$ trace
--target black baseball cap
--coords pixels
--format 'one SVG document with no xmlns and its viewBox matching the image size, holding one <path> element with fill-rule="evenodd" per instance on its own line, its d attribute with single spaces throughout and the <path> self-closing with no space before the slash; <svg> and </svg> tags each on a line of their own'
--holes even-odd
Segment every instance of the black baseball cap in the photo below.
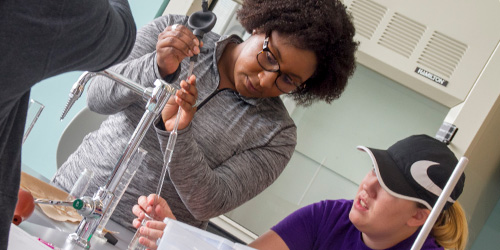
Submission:
<svg viewBox="0 0 500 250">
<path fill-rule="evenodd" d="M 421 203 L 430 209 L 434 206 L 456 166 L 458 161 L 453 152 L 448 148 L 446 144 L 427 135 L 413 135 L 397 142 L 386 150 L 368 148 L 364 146 L 357 146 L 359 150 L 367 152 L 372 160 L 377 177 L 380 184 L 387 192 L 396 197 Z M 453 204 L 463 191 L 465 179 L 465 174 L 462 174 L 447 201 L 443 209 L 446 209 Z"/>
</svg>

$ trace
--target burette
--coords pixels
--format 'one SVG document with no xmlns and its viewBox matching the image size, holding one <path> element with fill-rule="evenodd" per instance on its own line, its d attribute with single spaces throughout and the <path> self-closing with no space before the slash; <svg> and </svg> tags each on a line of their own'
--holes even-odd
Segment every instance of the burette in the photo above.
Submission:
<svg viewBox="0 0 500 250">
<path fill-rule="evenodd" d="M 155 207 L 158 202 L 158 197 L 160 197 L 161 192 L 167 170 L 172 157 L 173 152 L 177 136 L 177 132 L 180 118 L 181 114 L 181 106 L 179 106 L 176 116 L 173 129 L 170 133 L 169 137 L 165 151 L 163 168 L 160 177 L 156 192 L 156 194 L 153 207 Z M 190 62 L 188 74 L 188 79 L 191 74 L 192 74 L 194 67 L 194 62 L 196 61 L 191 60 Z M 155 212 L 154 213 L 154 208 L 152 212 L 151 218 Z"/>
<path fill-rule="evenodd" d="M 204 34 L 210 31 L 215 26 L 216 20 L 216 15 L 208 9 L 208 0 L 203 0 L 202 5 L 202 11 L 198 11 L 194 13 L 189 17 L 188 22 L 188 26 L 193 30 L 193 34 L 197 37 L 201 44 L 202 39 Z M 181 106 L 179 106 L 174 125 L 169 137 L 165 151 L 164 162 L 160 178 L 157 189 L 153 207 L 155 207 L 158 202 L 158 197 L 160 197 L 161 192 L 165 178 L 168 167 L 171 160 L 177 136 L 178 126 L 181 114 Z M 190 59 L 189 67 L 186 81 L 193 73 L 194 65 L 198 58 L 198 55 L 193 55 Z M 155 212 L 153 208 L 151 218 Z"/>
</svg>

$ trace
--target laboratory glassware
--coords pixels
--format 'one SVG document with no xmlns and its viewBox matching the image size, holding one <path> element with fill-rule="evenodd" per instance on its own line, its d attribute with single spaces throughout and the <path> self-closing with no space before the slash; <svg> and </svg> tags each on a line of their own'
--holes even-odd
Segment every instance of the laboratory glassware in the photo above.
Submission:
<svg viewBox="0 0 500 250">
<path fill-rule="evenodd" d="M 83 172 L 73 186 L 71 190 L 67 199 L 68 201 L 72 201 L 77 198 L 84 196 L 94 175 L 93 171 L 87 168 L 85 168 Z"/>
<path fill-rule="evenodd" d="M 127 168 L 127 164 L 133 154 L 138 148 L 146 133 L 165 105 L 170 96 L 175 93 L 176 89 L 162 79 L 158 79 L 154 82 L 155 88 L 146 88 L 119 74 L 106 70 L 98 72 L 85 72 L 72 87 L 69 96 L 70 97 L 61 117 L 62 120 L 73 105 L 79 98 L 83 92 L 85 85 L 91 78 L 99 75 L 107 77 L 128 88 L 133 92 L 143 97 L 146 102 L 145 112 L 138 124 L 118 161 L 115 166 L 106 184 L 98 189 L 93 197 L 84 196 L 74 201 L 73 206 L 83 218 L 75 232 L 68 236 L 64 249 L 87 249 L 91 248 L 90 241 L 102 219 L 106 214 L 110 205 L 115 198 L 115 191 L 119 184 Z"/>
<path fill-rule="evenodd" d="M 102 238 L 105 234 L 103 231 L 106 225 L 124 193 L 131 181 L 135 175 L 141 164 L 148 152 L 141 147 L 139 147 L 137 151 L 133 156 L 131 160 L 127 165 L 127 167 L 122 177 L 120 182 L 115 190 L 115 194 L 116 198 L 110 203 L 108 210 L 101 220 L 101 221 L 96 231 L 96 235 Z"/>
<path fill-rule="evenodd" d="M 22 143 L 23 145 L 32 130 L 34 126 L 42 112 L 45 107 L 43 104 L 33 99 L 30 99 L 26 120 L 26 125 Z"/>
</svg>

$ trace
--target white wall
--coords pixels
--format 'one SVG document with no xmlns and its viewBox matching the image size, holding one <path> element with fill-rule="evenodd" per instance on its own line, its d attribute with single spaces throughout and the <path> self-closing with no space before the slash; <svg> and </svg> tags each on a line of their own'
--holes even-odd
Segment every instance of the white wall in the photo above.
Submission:
<svg viewBox="0 0 500 250">
<path fill-rule="evenodd" d="M 353 199 L 361 180 L 373 166 L 367 154 L 357 150 L 356 146 L 361 145 L 377 148 L 385 149 L 397 141 L 413 134 L 427 134 L 434 137 L 449 109 L 359 64 L 343 95 L 331 104 L 318 103 L 306 108 L 296 107 L 291 114 L 298 128 L 298 140 L 296 150 L 289 164 L 277 181 L 261 194 L 242 206 L 226 214 L 230 218 L 257 234 L 261 234 L 287 215 L 300 207 L 325 199 Z"/>
</svg>

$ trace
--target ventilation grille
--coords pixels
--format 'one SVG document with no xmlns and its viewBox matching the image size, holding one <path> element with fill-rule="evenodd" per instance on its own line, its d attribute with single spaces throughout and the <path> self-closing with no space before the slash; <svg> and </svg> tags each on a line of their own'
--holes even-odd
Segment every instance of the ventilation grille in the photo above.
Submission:
<svg viewBox="0 0 500 250">
<path fill-rule="evenodd" d="M 443 34 L 438 32 L 434 32 L 431 38 L 428 42 L 417 62 L 430 71 L 434 71 L 436 74 L 440 74 L 441 76 L 446 78 L 450 78 L 466 51 L 468 47 L 467 45 Z"/>
<path fill-rule="evenodd" d="M 354 0 L 348 9 L 351 13 L 353 18 L 353 22 L 356 29 L 356 34 L 363 36 L 368 39 L 370 39 L 381 21 L 387 10 L 385 7 L 372 1 L 368 0 Z"/>
<path fill-rule="evenodd" d="M 413 52 L 416 46 L 424 33 L 426 28 L 425 26 L 402 15 L 395 13 L 382 35 L 378 43 L 379 44 L 407 58 L 409 58 Z"/>
</svg>

